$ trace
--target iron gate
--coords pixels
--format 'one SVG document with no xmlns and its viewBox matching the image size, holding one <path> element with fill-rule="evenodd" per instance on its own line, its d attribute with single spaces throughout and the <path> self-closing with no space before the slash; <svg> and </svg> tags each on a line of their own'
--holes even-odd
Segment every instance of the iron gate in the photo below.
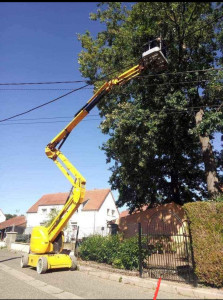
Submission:
<svg viewBox="0 0 223 300">
<path fill-rule="evenodd" d="M 142 228 L 141 241 L 141 248 L 146 250 L 146 258 L 142 263 L 142 267 L 143 277 L 159 278 L 181 282 L 185 282 L 190 283 L 194 282 L 193 261 L 193 256 L 190 236 L 187 224 L 183 223 L 181 219 L 174 213 L 169 211 L 159 211 L 154 214 L 147 225 Z"/>
</svg>

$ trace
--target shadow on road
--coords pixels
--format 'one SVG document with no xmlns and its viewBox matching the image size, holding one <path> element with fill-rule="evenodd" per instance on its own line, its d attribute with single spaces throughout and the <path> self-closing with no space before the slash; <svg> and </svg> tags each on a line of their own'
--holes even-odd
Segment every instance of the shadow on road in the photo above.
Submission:
<svg viewBox="0 0 223 300">
<path fill-rule="evenodd" d="M 0 260 L 0 263 L 12 260 L 17 259 L 22 257 L 20 255 L 19 257 L 15 257 L 2 260 Z"/>
<path fill-rule="evenodd" d="M 56 269 L 49 269 L 48 268 L 47 273 L 52 273 L 63 272 L 61 271 L 65 272 L 70 271 L 68 272 L 72 271 L 68 268 L 60 268 Z"/>
</svg>

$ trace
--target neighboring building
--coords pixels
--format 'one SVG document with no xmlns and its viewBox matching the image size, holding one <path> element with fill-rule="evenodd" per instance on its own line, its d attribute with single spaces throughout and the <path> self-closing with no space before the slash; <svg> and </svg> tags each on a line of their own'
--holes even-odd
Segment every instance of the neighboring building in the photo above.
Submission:
<svg viewBox="0 0 223 300">
<path fill-rule="evenodd" d="M 0 223 L 0 234 L 1 240 L 5 238 L 7 232 L 16 232 L 20 234 L 24 233 L 26 226 L 26 220 L 25 216 L 18 216 L 13 218 L 12 218 Z"/>
<path fill-rule="evenodd" d="M 142 233 L 145 234 L 149 233 L 163 232 L 163 223 L 165 227 L 165 234 L 176 234 L 180 232 L 182 225 L 185 221 L 185 214 L 184 210 L 181 206 L 172 202 L 167 204 L 159 205 L 156 207 L 147 209 L 147 206 L 142 207 L 142 211 L 136 211 L 131 214 L 130 215 L 128 210 L 121 212 L 118 222 L 119 228 L 119 232 L 123 234 L 126 238 L 134 236 L 138 233 L 138 223 L 141 223 L 142 229 Z"/>
<path fill-rule="evenodd" d="M 5 221 L 6 219 L 5 215 L 4 214 L 0 208 L 0 223 Z"/>
<path fill-rule="evenodd" d="M 79 233 L 78 238 L 81 239 L 92 234 L 96 234 L 106 235 L 111 232 L 111 226 L 110 221 L 114 220 L 119 218 L 119 212 L 116 206 L 114 198 L 110 189 L 96 189 L 92 190 L 86 191 L 84 202 L 80 205 L 78 209 L 73 215 L 69 221 L 68 228 L 64 231 L 65 235 L 65 241 L 70 241 L 71 239 L 75 239 L 76 235 L 77 227 L 79 227 Z M 62 209 L 68 197 L 69 193 L 58 193 L 54 194 L 50 194 L 44 195 L 27 211 L 27 228 L 25 233 L 31 233 L 33 227 L 42 225 L 47 219 L 49 214 L 53 209 L 60 210 Z"/>
</svg>

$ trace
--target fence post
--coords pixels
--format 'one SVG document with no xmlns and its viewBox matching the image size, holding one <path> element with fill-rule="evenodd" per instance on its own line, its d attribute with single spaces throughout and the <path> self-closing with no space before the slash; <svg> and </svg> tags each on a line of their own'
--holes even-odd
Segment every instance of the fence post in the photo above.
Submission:
<svg viewBox="0 0 223 300">
<path fill-rule="evenodd" d="M 141 279 L 142 277 L 142 250 L 141 235 L 141 223 L 138 223 L 138 239 L 139 255 L 139 275 Z"/>
<path fill-rule="evenodd" d="M 79 227 L 78 225 L 77 229 L 75 243 L 74 255 L 77 257 L 78 255 L 77 251 L 78 243 Z"/>
<path fill-rule="evenodd" d="M 192 266 L 193 283 L 194 287 L 197 287 L 198 285 L 198 278 L 196 274 L 195 273 L 195 265 L 194 252 L 193 245 L 192 236 L 190 224 L 191 224 L 190 220 L 188 220 L 189 235 L 190 243 L 191 256 Z"/>
</svg>

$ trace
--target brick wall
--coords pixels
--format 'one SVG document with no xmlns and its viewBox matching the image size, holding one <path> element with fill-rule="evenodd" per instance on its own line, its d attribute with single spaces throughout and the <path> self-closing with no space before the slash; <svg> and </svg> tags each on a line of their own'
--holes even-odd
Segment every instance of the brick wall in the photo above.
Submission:
<svg viewBox="0 0 223 300">
<path fill-rule="evenodd" d="M 182 225 L 181 221 L 184 222 L 186 218 L 185 219 L 185 214 L 183 209 L 181 206 L 174 203 L 169 203 L 167 204 L 161 205 L 157 207 L 145 210 L 139 212 L 135 212 L 130 215 L 125 216 L 119 218 L 118 222 L 119 226 L 119 232 L 124 234 L 125 239 L 126 238 L 134 236 L 138 233 L 138 223 L 141 223 L 142 227 L 142 232 L 146 234 L 149 226 L 149 230 L 155 233 L 160 232 L 162 224 L 161 216 L 164 215 L 165 217 L 165 232 L 172 235 L 178 233 Z M 175 216 L 179 216 L 179 220 L 175 217 Z"/>
</svg>

